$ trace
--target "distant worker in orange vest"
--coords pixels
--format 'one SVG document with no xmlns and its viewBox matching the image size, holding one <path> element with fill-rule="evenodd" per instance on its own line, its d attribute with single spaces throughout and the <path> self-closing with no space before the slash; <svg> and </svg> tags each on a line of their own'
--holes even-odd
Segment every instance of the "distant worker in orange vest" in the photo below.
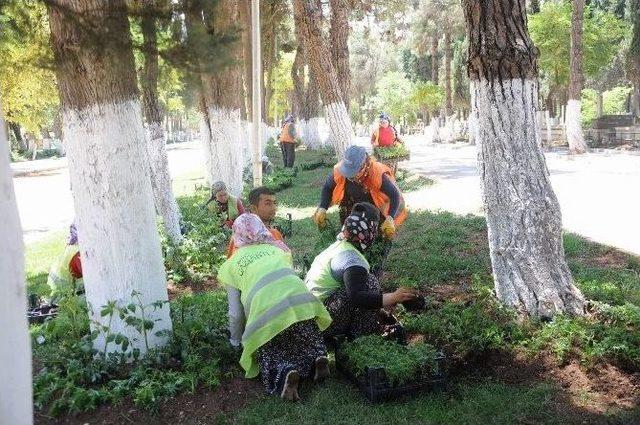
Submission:
<svg viewBox="0 0 640 425">
<path fill-rule="evenodd" d="M 368 155 L 364 147 L 358 146 L 350 146 L 345 152 L 344 159 L 335 166 L 332 173 L 327 179 L 322 190 L 320 203 L 313 217 L 315 223 L 322 228 L 326 225 L 326 211 L 332 205 L 339 205 L 341 223 L 343 223 L 355 204 L 365 202 L 375 205 L 380 211 L 383 217 L 380 228 L 383 235 L 389 240 L 396 234 L 396 227 L 402 224 L 408 215 L 403 198 L 396 184 L 394 176 L 390 168 Z"/>
<path fill-rule="evenodd" d="M 379 124 L 378 128 L 374 131 L 371 137 L 371 144 L 375 147 L 388 147 L 392 146 L 397 143 L 402 143 L 398 137 L 396 129 L 392 126 L 390 122 L 390 117 L 384 112 L 379 115 Z"/>
<path fill-rule="evenodd" d="M 295 118 L 289 113 L 284 120 L 279 137 L 279 143 L 280 143 L 283 156 L 284 167 L 291 168 L 294 166 L 295 158 L 296 134 L 295 123 Z"/>
</svg>

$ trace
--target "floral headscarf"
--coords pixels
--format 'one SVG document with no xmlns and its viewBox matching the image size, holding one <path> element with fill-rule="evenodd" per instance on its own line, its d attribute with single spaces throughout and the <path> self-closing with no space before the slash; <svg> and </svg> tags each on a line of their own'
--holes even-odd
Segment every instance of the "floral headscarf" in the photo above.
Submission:
<svg viewBox="0 0 640 425">
<path fill-rule="evenodd" d="M 376 238 L 378 233 L 379 217 L 379 213 L 372 204 L 365 203 L 359 203 L 355 205 L 350 214 L 345 220 L 341 233 L 337 238 L 349 241 L 355 246 L 363 251 L 370 247 Z"/>
<path fill-rule="evenodd" d="M 74 245 L 78 244 L 78 237 L 77 228 L 74 222 L 70 226 L 70 228 L 69 237 L 67 243 L 69 245 Z"/>
<path fill-rule="evenodd" d="M 257 215 L 250 213 L 243 213 L 234 222 L 232 227 L 233 231 L 233 239 L 237 248 L 239 248 L 250 245 L 261 244 L 269 244 L 279 248 L 286 252 L 290 252 L 290 250 L 284 242 L 275 239 L 271 233 Z"/>
</svg>

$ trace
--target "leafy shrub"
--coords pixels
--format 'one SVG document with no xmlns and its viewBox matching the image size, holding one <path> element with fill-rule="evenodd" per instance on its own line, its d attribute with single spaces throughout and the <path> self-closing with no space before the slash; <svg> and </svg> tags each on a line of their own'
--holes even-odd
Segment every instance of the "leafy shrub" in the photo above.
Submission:
<svg viewBox="0 0 640 425">
<path fill-rule="evenodd" d="M 409 151 L 403 143 L 397 143 L 392 146 L 384 147 L 374 147 L 374 155 L 378 158 L 382 160 L 392 159 L 399 158 L 405 158 L 410 155 Z"/>
<path fill-rule="evenodd" d="M 415 191 L 434 184 L 434 180 L 424 176 L 414 174 L 407 170 L 399 169 L 396 173 L 396 181 L 397 185 L 401 192 L 406 192 Z"/>
<path fill-rule="evenodd" d="M 367 368 L 378 367 L 384 368 L 387 377 L 393 386 L 404 383 L 419 375 L 423 371 L 434 372 L 438 369 L 436 364 L 437 351 L 432 345 L 424 343 L 418 343 L 408 346 L 404 346 L 392 341 L 385 340 L 381 335 L 371 335 L 357 338 L 351 342 L 346 342 L 341 349 L 347 360 L 348 366 L 357 377 L 366 373 Z"/>
<path fill-rule="evenodd" d="M 517 315 L 514 311 L 503 306 L 494 296 L 489 287 L 474 287 L 475 298 L 467 303 L 447 301 L 437 308 L 420 314 L 407 314 L 402 320 L 407 332 L 423 334 L 426 339 L 436 345 L 444 347 L 454 355 L 460 357 L 465 357 L 471 353 L 480 353 L 488 350 L 506 348 L 523 339 L 526 331 L 517 323 Z"/>
<path fill-rule="evenodd" d="M 37 364 L 41 366 L 34 379 L 34 405 L 40 409 L 48 407 L 50 413 L 56 415 L 93 410 L 101 404 L 116 402 L 126 397 L 132 397 L 135 405 L 148 409 L 154 409 L 162 400 L 184 391 L 194 391 L 199 384 L 211 387 L 219 385 L 224 369 L 232 366 L 237 356 L 228 341 L 226 330 L 226 318 L 227 300 L 223 291 L 180 297 L 171 303 L 171 314 L 173 322 L 173 332 L 166 346 L 160 349 L 149 351 L 147 355 L 129 364 L 124 353 L 99 354 L 92 346 L 92 340 L 87 321 L 82 322 L 83 329 L 75 329 L 67 322 L 70 315 L 66 305 L 62 305 L 60 316 L 33 330 L 35 339 L 44 343 L 34 345 L 34 356 Z M 66 329 L 73 329 L 69 334 L 61 333 Z"/>
</svg>

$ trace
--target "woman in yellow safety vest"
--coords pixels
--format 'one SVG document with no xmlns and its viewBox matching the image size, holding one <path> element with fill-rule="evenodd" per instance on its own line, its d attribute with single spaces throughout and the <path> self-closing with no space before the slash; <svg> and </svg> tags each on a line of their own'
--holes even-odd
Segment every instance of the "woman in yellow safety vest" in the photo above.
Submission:
<svg viewBox="0 0 640 425">
<path fill-rule="evenodd" d="M 209 211 L 219 217 L 225 227 L 230 228 L 237 217 L 245 212 L 245 210 L 241 200 L 229 194 L 225 182 L 219 181 L 212 185 L 211 196 L 206 205 Z"/>
<path fill-rule="evenodd" d="M 51 268 L 48 276 L 47 283 L 51 290 L 51 302 L 56 303 L 61 296 L 73 294 L 80 294 L 84 292 L 82 267 L 80 257 L 77 230 L 75 224 L 70 225 L 70 232 L 66 247 L 59 260 Z"/>
<path fill-rule="evenodd" d="M 336 241 L 315 258 L 305 278 L 306 287 L 322 301 L 332 317 L 332 324 L 324 332 L 325 339 L 340 335 L 358 336 L 383 332 L 383 325 L 380 321 L 383 307 L 388 307 L 416 299 L 414 291 L 402 287 L 391 293 L 382 293 L 378 279 L 371 273 L 370 266 L 364 254 L 370 248 L 377 235 L 380 217 L 380 212 L 373 204 L 363 202 L 355 205 L 346 219 Z"/>
<path fill-rule="evenodd" d="M 236 347 L 242 346 L 240 364 L 246 372 L 246 378 L 252 378 L 261 373 L 266 393 L 278 395 L 284 399 L 295 401 L 299 399 L 297 388 L 300 379 L 313 376 L 314 381 L 324 380 L 329 374 L 326 348 L 320 332 L 328 327 L 331 322 L 330 315 L 319 300 L 309 292 L 302 281 L 293 271 L 290 250 L 282 241 L 275 240 L 260 218 L 256 214 L 245 213 L 238 217 L 233 224 L 233 240 L 238 249 L 221 267 L 218 273 L 218 280 L 226 286 L 229 302 L 230 343 Z"/>
</svg>

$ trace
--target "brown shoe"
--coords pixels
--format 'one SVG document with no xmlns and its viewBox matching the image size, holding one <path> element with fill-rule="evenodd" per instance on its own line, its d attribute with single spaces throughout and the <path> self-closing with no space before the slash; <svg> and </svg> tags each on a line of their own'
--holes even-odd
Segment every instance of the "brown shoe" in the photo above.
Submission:
<svg viewBox="0 0 640 425">
<path fill-rule="evenodd" d="M 329 362 L 326 356 L 318 356 L 315 361 L 315 367 L 314 382 L 320 383 L 326 380 L 330 375 Z"/>
<path fill-rule="evenodd" d="M 286 375 L 282 391 L 280 395 L 282 399 L 292 401 L 296 401 L 300 400 L 298 393 L 298 386 L 300 378 L 299 372 L 296 370 L 291 370 Z"/>
</svg>

